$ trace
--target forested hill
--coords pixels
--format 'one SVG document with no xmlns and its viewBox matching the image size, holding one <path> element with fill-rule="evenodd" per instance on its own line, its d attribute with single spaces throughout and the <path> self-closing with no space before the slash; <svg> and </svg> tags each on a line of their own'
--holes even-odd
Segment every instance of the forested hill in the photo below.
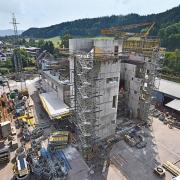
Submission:
<svg viewBox="0 0 180 180">
<path fill-rule="evenodd" d="M 114 26 L 129 24 L 139 23 L 146 22 L 155 22 L 156 24 L 154 28 L 151 33 L 153 35 L 161 35 L 163 39 L 164 43 L 171 42 L 171 38 L 176 39 L 180 42 L 180 6 L 173 8 L 162 13 L 157 14 L 153 14 L 145 16 L 141 16 L 137 14 L 131 14 L 124 16 L 109 16 L 96 18 L 75 20 L 75 21 L 60 23 L 62 24 L 53 25 L 49 27 L 41 28 L 31 28 L 24 32 L 23 32 L 22 36 L 26 37 L 39 38 L 47 38 L 56 36 L 60 36 L 66 34 L 70 34 L 73 36 L 90 36 L 88 37 L 96 36 L 100 35 L 100 31 L 102 28 L 106 28 Z M 180 48 L 180 44 L 175 44 L 174 47 L 170 47 L 170 49 L 179 48 Z M 167 33 L 170 33 L 171 35 L 167 37 Z M 170 38 L 169 40 L 165 40 L 165 38 Z M 172 25 L 176 23 L 178 24 L 174 25 Z"/>
</svg>

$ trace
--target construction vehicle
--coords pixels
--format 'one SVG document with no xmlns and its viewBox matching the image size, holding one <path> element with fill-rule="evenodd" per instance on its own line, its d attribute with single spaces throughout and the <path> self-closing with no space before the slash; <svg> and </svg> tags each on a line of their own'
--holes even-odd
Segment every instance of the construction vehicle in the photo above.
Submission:
<svg viewBox="0 0 180 180">
<path fill-rule="evenodd" d="M 16 179 L 21 180 L 27 180 L 29 178 L 30 172 L 30 168 L 28 162 L 26 160 L 26 152 L 24 148 L 25 147 L 21 147 L 17 149 L 15 154 L 16 160 L 16 161 L 13 167 L 13 171 L 15 175 Z"/>
<path fill-rule="evenodd" d="M 40 137 L 44 134 L 44 132 L 43 128 L 39 127 L 35 128 L 32 132 L 31 137 L 32 135 L 32 139 L 36 139 Z"/>
<path fill-rule="evenodd" d="M 129 145 L 132 147 L 136 145 L 136 140 L 135 142 L 134 137 L 133 139 L 130 135 L 126 134 L 124 137 L 124 141 Z"/>
<path fill-rule="evenodd" d="M 22 120 L 22 122 L 26 123 L 31 126 L 34 126 L 35 124 L 35 118 L 34 117 L 27 114 L 28 115 L 25 115 L 18 117 L 18 121 L 21 122 Z M 23 123 L 19 123 L 21 124 Z"/>
<path fill-rule="evenodd" d="M 18 155 L 16 158 L 16 162 L 13 168 L 14 173 L 17 179 L 20 180 L 27 180 L 29 177 L 30 173 L 30 169 L 27 160 L 26 162 L 26 157 L 25 157 L 22 155 Z"/>
</svg>

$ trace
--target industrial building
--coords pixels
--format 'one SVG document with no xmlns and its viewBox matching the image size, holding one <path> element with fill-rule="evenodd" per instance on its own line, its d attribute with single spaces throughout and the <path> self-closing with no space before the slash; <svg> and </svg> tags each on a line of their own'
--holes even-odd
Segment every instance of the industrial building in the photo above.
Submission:
<svg viewBox="0 0 180 180">
<path fill-rule="evenodd" d="M 173 113 L 179 122 L 180 120 L 179 116 L 180 114 L 180 93 L 179 88 L 180 90 L 180 84 L 175 82 L 170 81 L 163 79 L 161 79 L 159 85 L 159 90 L 158 88 L 155 92 L 154 90 L 153 96 L 154 96 L 158 106 L 162 107 L 160 108 L 165 108 L 170 111 L 172 115 Z"/>
</svg>

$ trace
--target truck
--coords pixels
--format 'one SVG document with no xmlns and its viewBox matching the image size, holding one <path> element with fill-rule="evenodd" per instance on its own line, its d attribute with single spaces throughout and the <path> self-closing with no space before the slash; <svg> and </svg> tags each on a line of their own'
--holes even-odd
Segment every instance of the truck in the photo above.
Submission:
<svg viewBox="0 0 180 180">
<path fill-rule="evenodd" d="M 17 180 L 28 180 L 30 175 L 30 170 L 28 162 L 27 163 L 26 158 L 23 154 L 19 154 L 16 158 L 16 162 L 13 168 L 13 170 Z"/>
</svg>

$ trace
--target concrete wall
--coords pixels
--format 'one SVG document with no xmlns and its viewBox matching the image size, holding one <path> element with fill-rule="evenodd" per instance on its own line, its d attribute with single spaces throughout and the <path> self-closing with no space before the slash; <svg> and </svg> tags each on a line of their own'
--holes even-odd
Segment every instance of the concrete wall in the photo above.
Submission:
<svg viewBox="0 0 180 180">
<path fill-rule="evenodd" d="M 98 79 L 102 79 L 98 83 L 99 91 L 97 88 L 97 90 L 101 96 L 96 98 L 96 103 L 99 108 L 100 112 L 96 112 L 96 123 L 97 127 L 95 128 L 96 136 L 97 136 L 101 139 L 105 138 L 115 133 L 116 123 L 117 108 L 119 88 L 120 74 L 121 65 L 120 60 L 115 61 L 110 59 L 107 61 L 99 61 L 99 64 L 94 66 L 94 67 L 95 68 L 91 70 L 97 72 Z M 69 45 L 70 51 L 71 53 L 84 50 L 88 53 L 94 48 L 99 48 L 100 52 L 109 54 L 113 55 L 115 48 L 115 46 L 118 46 L 118 53 L 122 52 L 122 40 L 103 40 L 83 39 L 73 39 L 69 40 Z M 70 79 L 72 83 L 73 85 L 74 83 L 74 75 L 73 71 L 74 67 L 74 59 L 70 58 Z M 72 86 L 70 91 L 72 96 L 74 93 L 74 87 Z M 113 96 L 117 98 L 116 99 L 115 105 L 113 108 Z"/>
<path fill-rule="evenodd" d="M 98 76 L 99 79 L 103 79 L 100 82 L 100 102 L 97 102 L 97 104 L 100 104 L 100 109 L 101 111 L 99 115 L 99 119 L 97 119 L 97 124 L 101 124 L 100 125 L 97 129 L 96 127 L 97 136 L 103 139 L 115 133 L 116 124 L 117 108 L 118 99 L 119 87 L 120 73 L 120 69 L 121 65 L 120 60 L 116 62 L 112 62 L 114 60 L 102 63 L 101 62 L 100 70 Z M 116 97 L 115 104 L 114 108 L 113 106 L 113 96 Z"/>
<path fill-rule="evenodd" d="M 140 90 L 141 83 L 141 79 L 135 77 L 136 73 L 136 65 L 132 64 L 124 63 L 122 63 L 121 68 L 121 78 L 125 80 L 125 89 L 129 92 L 129 96 L 128 101 L 127 103 L 130 111 L 133 118 L 137 118 L 138 114 L 138 109 L 140 108 L 139 104 Z"/>
<path fill-rule="evenodd" d="M 53 76 L 48 72 L 50 71 L 45 71 L 43 72 L 42 73 L 42 77 L 43 75 L 42 82 L 42 88 L 48 92 L 55 91 L 57 92 L 57 95 L 59 99 L 60 99 L 68 105 L 67 102 L 69 97 L 68 97 L 70 94 L 70 87 L 67 85 L 61 84 L 58 79 L 58 76 Z"/>
<path fill-rule="evenodd" d="M 83 38 L 79 39 L 70 39 L 69 42 L 69 50 L 71 53 L 81 51 L 90 52 L 93 47 L 93 39 L 86 38 Z"/>
</svg>

